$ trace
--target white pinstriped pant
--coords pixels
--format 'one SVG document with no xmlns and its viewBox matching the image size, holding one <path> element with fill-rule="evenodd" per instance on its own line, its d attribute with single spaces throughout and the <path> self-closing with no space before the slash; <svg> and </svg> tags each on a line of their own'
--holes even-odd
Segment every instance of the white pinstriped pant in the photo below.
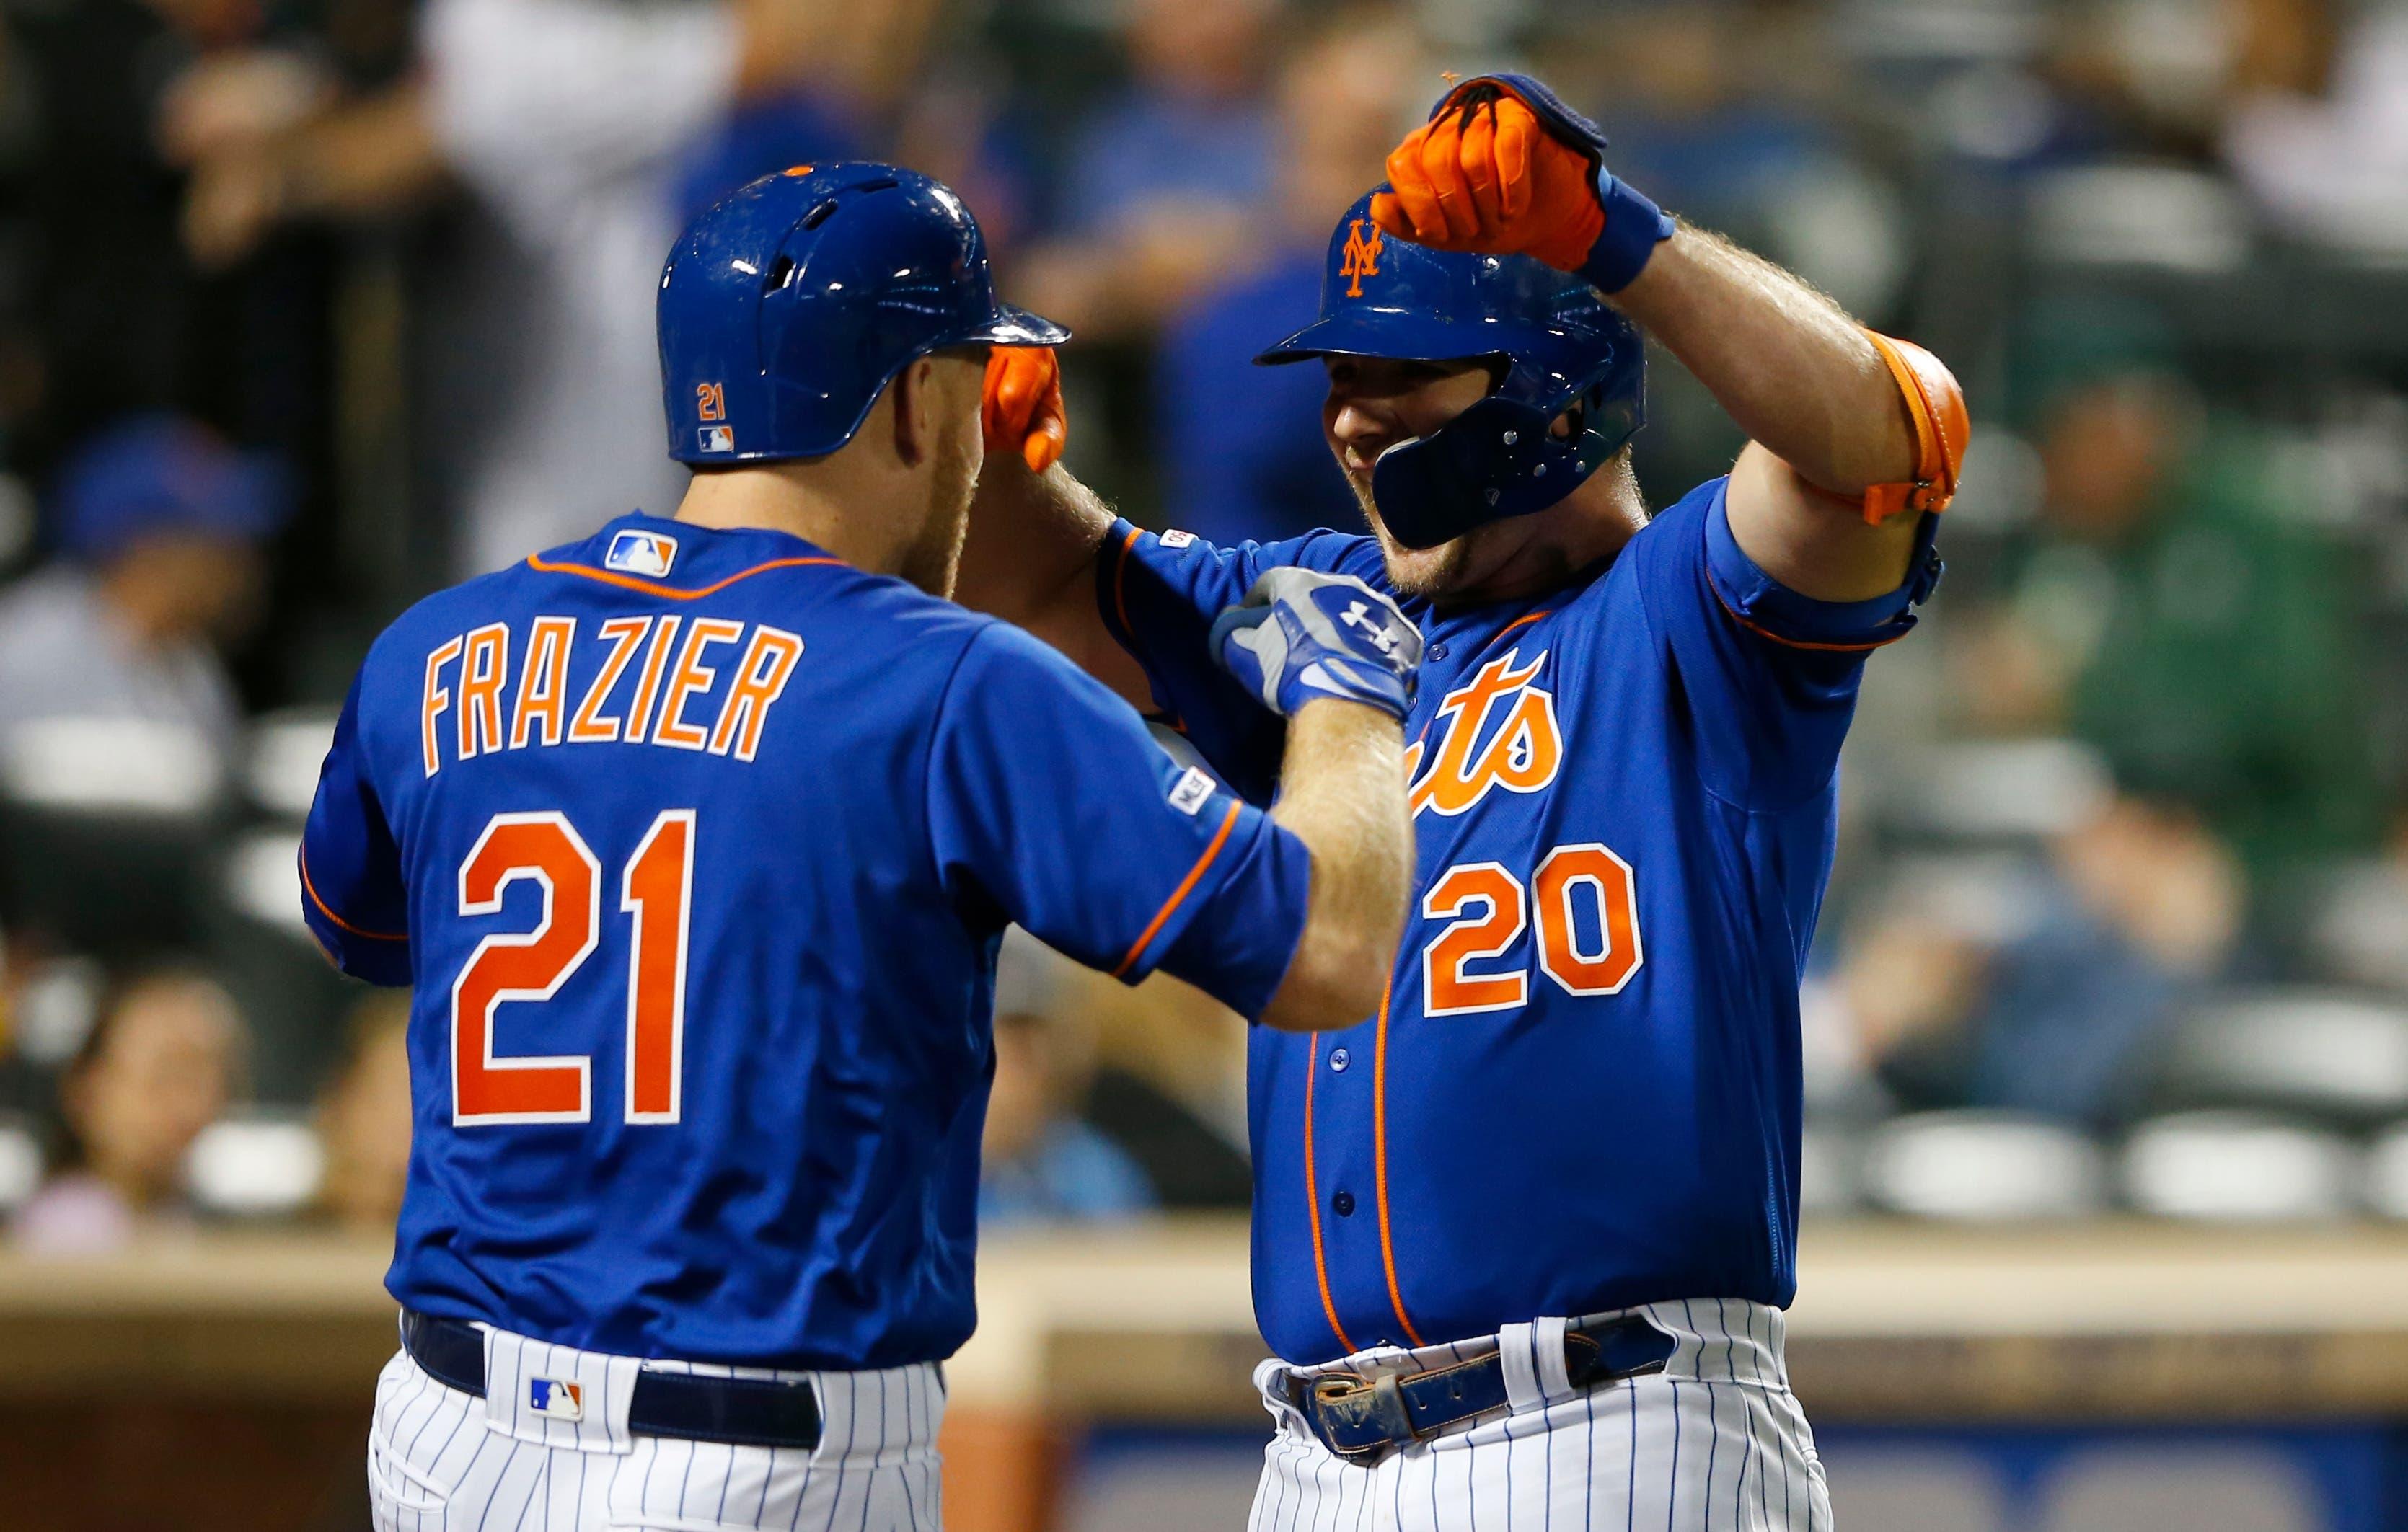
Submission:
<svg viewBox="0 0 2408 1532">
<path fill-rule="evenodd" d="M 1322 1367 L 1292 1369 L 1273 1360 L 1254 1375 L 1276 1424 L 1248 1532 L 1833 1532 L 1832 1512 L 1810 1427 L 1786 1381 L 1781 1312 L 1742 1299 L 1704 1299 L 1648 1306 L 1641 1310 L 1678 1342 L 1663 1373 L 1582 1392 L 1545 1385 L 1538 1356 L 1545 1341 L 1525 1325 L 1501 1336 L 1411 1351 L 1364 1352 Z M 1341 1370 L 1367 1376 L 1396 1366 L 1438 1367 L 1500 1349 L 1500 1343 L 1533 1358 L 1530 1365 L 1507 1369 L 1516 1404 L 1358 1468 L 1326 1451 L 1286 1399 L 1286 1379 Z"/>
<path fill-rule="evenodd" d="M 812 1380 L 823 1410 L 823 1438 L 817 1451 L 745 1446 L 615 1433 L 615 1444 L 549 1445 L 518 1438 L 494 1422 L 488 1401 L 437 1383 L 404 1353 L 395 1355 L 380 1375 L 366 1468 L 377 1532 L 696 1532 L 765 1528 L 786 1532 L 934 1532 L 940 1526 L 937 1436 L 945 1399 L 941 1375 L 931 1364 L 879 1371 L 799 1373 L 671 1363 L 644 1363 L 644 1369 Z"/>
</svg>

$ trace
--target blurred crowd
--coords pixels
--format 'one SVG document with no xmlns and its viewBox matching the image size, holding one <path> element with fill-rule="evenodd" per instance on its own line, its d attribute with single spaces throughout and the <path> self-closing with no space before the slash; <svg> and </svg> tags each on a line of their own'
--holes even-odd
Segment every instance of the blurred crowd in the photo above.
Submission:
<svg viewBox="0 0 2408 1532">
<path fill-rule="evenodd" d="M 878 154 L 959 187 L 989 232 L 1007 294 L 1068 322 L 1073 466 L 1140 520 L 1229 541 L 1354 521 L 1320 437 L 1318 376 L 1249 362 L 1313 310 L 1328 228 L 1453 71 L 1532 66 L 1606 126 L 1613 167 L 1665 205 L 1796 268 L 1872 324 L 1930 344 L 1966 378 L 1980 428 L 1924 631 L 1875 659 L 1845 766 L 1842 852 L 1808 989 L 1809 1205 L 1969 1216 L 2140 1210 L 2249 1217 L 2408 1209 L 2408 0 L 7 0 L 0 6 L 0 1204 L 27 1245 L 102 1249 L 146 1224 L 306 1216 L 373 1230 L 389 1221 L 409 1132 L 400 1006 L 328 975 L 298 923 L 292 852 L 336 704 L 369 637 L 417 594 L 678 494 L 663 448 L 651 321 L 659 261 L 684 217 L 752 177 L 811 159 Z M 1167 981 L 1126 994 L 1015 940 L 1005 954 L 984 1212 L 994 1224 L 1244 1203 L 1242 1035 L 1234 1020 Z M 1694 381 L 1658 356 L 1637 467 L 1658 503 L 1723 470 L 1738 437 Z"/>
</svg>

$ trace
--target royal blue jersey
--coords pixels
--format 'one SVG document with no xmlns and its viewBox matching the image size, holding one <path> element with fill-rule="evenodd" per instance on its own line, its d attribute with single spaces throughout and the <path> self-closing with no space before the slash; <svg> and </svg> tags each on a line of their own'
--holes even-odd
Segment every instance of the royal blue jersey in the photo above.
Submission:
<svg viewBox="0 0 2408 1532">
<path fill-rule="evenodd" d="M 1867 650 L 1905 633 L 1931 566 L 1896 594 L 1852 606 L 1811 601 L 1771 581 L 1736 545 L 1718 480 L 1661 513 L 1611 562 L 1530 601 L 1457 608 L 1402 602 L 1426 638 L 1418 700 L 1406 726 L 1419 871 L 1383 1010 L 1349 1030 L 1311 1036 L 1256 1032 L 1250 1052 L 1255 1308 L 1265 1337 L 1284 1359 L 1306 1365 L 1376 1344 L 1433 1344 L 1493 1332 L 1505 1324 L 1685 1297 L 1727 1296 L 1784 1306 L 1793 1296 L 1800 1103 L 1798 985 L 1833 852 L 1836 765 Z M 1388 589 L 1376 542 L 1329 531 L 1274 545 L 1218 549 L 1178 533 L 1157 537 L 1121 524 L 1098 564 L 1098 595 L 1108 625 L 1147 670 L 1156 699 L 1211 764 L 1252 794 L 1269 791 L 1279 729 L 1206 661 L 1202 637 L 1213 615 L 1276 564 L 1348 573 Z"/>
<path fill-rule="evenodd" d="M 1199 771 L 1170 764 L 1128 708 L 1021 631 L 843 564 L 798 538 L 627 516 L 593 537 L 428 598 L 374 644 L 342 714 L 303 841 L 306 915 L 339 966 L 376 982 L 416 984 L 408 1037 L 416 1129 L 389 1289 L 407 1307 L 608 1353 L 803 1367 L 875 1368 L 944 1358 L 970 1333 L 978 1153 L 990 1079 L 993 959 L 1008 922 L 1131 982 L 1160 966 L 1254 1016 L 1281 981 L 1303 927 L 1310 864 L 1302 844 Z"/>
</svg>

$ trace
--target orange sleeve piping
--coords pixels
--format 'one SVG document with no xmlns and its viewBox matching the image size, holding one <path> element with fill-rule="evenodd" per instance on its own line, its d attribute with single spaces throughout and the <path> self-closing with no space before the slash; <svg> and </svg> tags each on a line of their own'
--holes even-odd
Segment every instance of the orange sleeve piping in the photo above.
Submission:
<svg viewBox="0 0 2408 1532">
<path fill-rule="evenodd" d="M 1720 591 L 1715 590 L 1716 599 L 1727 615 L 1742 627 L 1770 641 L 1786 647 L 1804 651 L 1840 652 L 1867 652 L 1895 642 L 1907 636 L 1904 632 L 1881 639 L 1858 643 L 1816 642 L 1791 638 L 1770 631 L 1739 613 L 1722 596 Z"/>
<path fill-rule="evenodd" d="M 1132 526 L 1123 540 L 1114 564 L 1112 582 L 1114 610 L 1123 635 L 1135 637 L 1126 614 L 1125 597 L 1125 574 L 1128 560 L 1140 535 L 1140 529 Z"/>
<path fill-rule="evenodd" d="M 371 931 L 353 925 L 333 911 L 316 891 L 308 870 L 305 852 L 296 859 L 305 892 L 313 905 L 328 921 L 346 933 L 365 938 L 388 941 L 408 941 L 408 935 Z"/>
<path fill-rule="evenodd" d="M 1140 936 L 1112 972 L 1114 979 L 1124 977 L 1135 965 L 1150 944 L 1197 885 L 1226 844 L 1240 815 L 1240 804 L 1232 803 L 1212 840 Z"/>
</svg>

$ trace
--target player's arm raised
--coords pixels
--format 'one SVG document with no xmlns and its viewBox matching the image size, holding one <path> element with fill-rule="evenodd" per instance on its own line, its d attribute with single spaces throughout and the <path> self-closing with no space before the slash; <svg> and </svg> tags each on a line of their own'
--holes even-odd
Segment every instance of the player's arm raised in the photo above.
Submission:
<svg viewBox="0 0 2408 1532">
<path fill-rule="evenodd" d="M 989 355 L 983 412 L 986 450 L 953 595 L 963 606 L 1002 618 L 1038 636 L 1142 712 L 1155 706 L 1141 666 L 1111 637 L 1093 595 L 1096 559 L 1114 518 L 1111 509 L 1059 462 L 1067 432 L 1056 356 L 1051 348 L 996 348 Z"/>
<path fill-rule="evenodd" d="M 1387 161 L 1393 191 L 1374 203 L 1373 216 L 1389 233 L 1443 249 L 1528 254 L 1586 278 L 1702 381 L 1752 439 L 1733 469 L 1727 505 L 1738 544 L 1769 575 L 1802 595 L 1840 602 L 1872 598 L 1898 588 L 1907 572 L 1924 513 L 1942 510 L 1952 494 L 1970 428 L 1961 393 L 1948 369 L 1922 347 L 1869 332 L 1798 278 L 1713 235 L 1677 222 L 1603 166 L 1604 137 L 1526 76 L 1486 76 L 1459 84 Z"/>
</svg>

